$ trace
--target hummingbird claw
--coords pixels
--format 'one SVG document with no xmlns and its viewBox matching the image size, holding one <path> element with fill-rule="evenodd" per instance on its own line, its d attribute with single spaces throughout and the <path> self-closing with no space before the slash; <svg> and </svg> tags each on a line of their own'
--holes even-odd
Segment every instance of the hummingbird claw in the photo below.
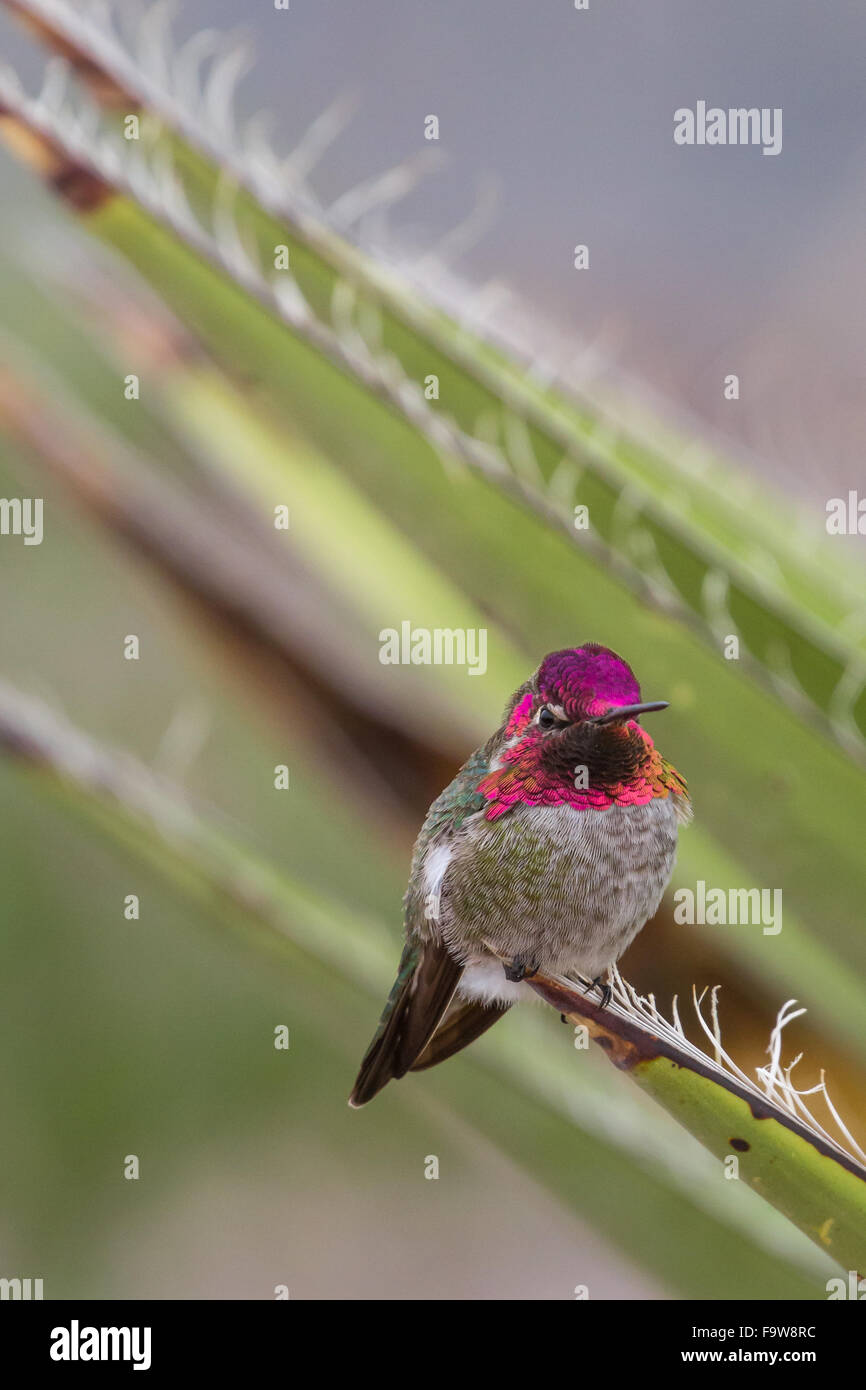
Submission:
<svg viewBox="0 0 866 1390">
<path fill-rule="evenodd" d="M 528 966 L 520 956 L 514 956 L 510 965 L 503 964 L 504 973 L 507 980 L 511 982 L 519 982 L 531 978 L 538 973 L 539 965 Z"/>
<path fill-rule="evenodd" d="M 612 996 L 612 989 L 610 985 L 602 981 L 601 976 L 593 978 L 592 986 L 598 988 L 601 996 L 600 1003 L 600 1009 L 606 1008 L 609 1003 Z"/>
</svg>

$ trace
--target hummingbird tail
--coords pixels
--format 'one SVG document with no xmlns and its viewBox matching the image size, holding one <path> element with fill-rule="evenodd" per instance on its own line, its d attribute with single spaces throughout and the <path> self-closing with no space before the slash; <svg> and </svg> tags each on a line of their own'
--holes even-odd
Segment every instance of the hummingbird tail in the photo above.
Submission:
<svg viewBox="0 0 866 1390">
<path fill-rule="evenodd" d="M 508 1011 L 510 1003 L 487 1003 L 476 1000 L 454 998 L 436 1031 L 410 1070 L 420 1071 L 436 1065 L 452 1056 L 480 1036 Z"/>
<path fill-rule="evenodd" d="M 420 1057 L 448 1007 L 463 969 L 441 942 L 428 941 L 423 943 L 409 940 L 404 949 L 399 971 L 375 1035 L 363 1059 L 348 1103 L 354 1108 L 359 1108 L 373 1098 L 389 1081 L 403 1076 Z"/>
</svg>

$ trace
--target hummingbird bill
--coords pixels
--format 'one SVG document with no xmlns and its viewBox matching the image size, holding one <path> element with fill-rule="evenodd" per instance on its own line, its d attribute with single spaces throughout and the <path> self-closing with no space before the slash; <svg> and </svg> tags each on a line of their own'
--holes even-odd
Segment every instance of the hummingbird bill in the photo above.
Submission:
<svg viewBox="0 0 866 1390">
<path fill-rule="evenodd" d="M 658 907 L 675 865 L 678 827 L 692 817 L 686 781 L 660 753 L 639 718 L 667 707 L 664 701 L 645 702 L 630 666 L 609 648 L 589 643 L 548 654 L 532 677 L 510 696 L 500 727 L 469 759 L 430 807 L 415 844 L 404 905 L 405 943 L 397 975 L 374 1037 L 364 1057 L 349 1102 L 354 1108 L 366 1104 L 390 1081 L 443 1062 L 482 1034 L 518 1001 L 535 996 L 527 982 L 535 973 L 576 977 L 600 987 L 603 1004 L 611 997 L 606 975 Z"/>
</svg>

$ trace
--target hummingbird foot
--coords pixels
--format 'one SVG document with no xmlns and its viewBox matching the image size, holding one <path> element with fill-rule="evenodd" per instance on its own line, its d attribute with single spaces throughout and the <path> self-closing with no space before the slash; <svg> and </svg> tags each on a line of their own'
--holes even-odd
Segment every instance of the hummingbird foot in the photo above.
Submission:
<svg viewBox="0 0 866 1390">
<path fill-rule="evenodd" d="M 609 1003 L 612 996 L 612 989 L 610 984 L 603 982 L 601 976 L 596 976 L 592 982 L 592 986 L 599 989 L 600 995 L 600 1009 L 606 1008 Z"/>
<path fill-rule="evenodd" d="M 520 956 L 514 956 L 511 961 L 510 965 L 503 964 L 504 973 L 507 980 L 511 982 L 519 982 L 531 978 L 537 974 L 539 969 L 538 965 L 527 965 Z"/>
</svg>

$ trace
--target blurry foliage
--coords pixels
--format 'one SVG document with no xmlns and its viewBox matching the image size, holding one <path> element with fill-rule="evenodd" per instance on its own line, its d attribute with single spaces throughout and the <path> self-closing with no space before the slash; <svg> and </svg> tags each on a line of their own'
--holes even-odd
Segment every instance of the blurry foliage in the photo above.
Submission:
<svg viewBox="0 0 866 1390">
<path fill-rule="evenodd" d="M 441 1071 L 393 1087 L 364 1118 L 348 1114 L 343 1099 L 392 964 L 409 844 L 428 801 L 497 722 L 505 698 L 548 650 L 590 639 L 610 644 L 635 665 L 647 696 L 670 698 L 663 747 L 689 779 L 698 819 L 683 836 L 675 884 L 782 886 L 785 928 L 777 937 L 746 927 L 675 928 L 665 908 L 624 958 L 623 973 L 660 1000 L 722 978 L 726 1045 L 743 1066 L 759 1064 L 780 999 L 793 994 L 809 1007 L 804 1068 L 825 1064 L 839 1108 L 862 1143 L 866 999 L 863 634 L 857 572 L 830 546 L 806 545 L 796 519 L 706 450 L 701 462 L 662 426 L 638 438 L 556 383 L 547 385 L 353 249 L 240 147 L 220 88 L 224 125 L 178 105 L 107 43 L 96 97 L 119 93 L 120 114 L 84 117 L 95 97 L 75 87 L 32 101 L 0 73 L 0 129 L 104 247 L 80 239 L 3 247 L 4 336 L 0 343 L 0 493 L 47 497 L 44 547 L 2 544 L 4 677 L 63 706 L 58 747 L 82 752 L 65 777 L 31 750 L 0 770 L 9 815 L 3 869 L 10 905 L 1 1044 L 21 1064 L 2 1078 L 9 1183 L 17 1194 L 4 1259 L 51 1269 L 61 1292 L 113 1293 L 94 1230 L 153 1200 L 118 1177 L 123 1153 L 145 1150 L 163 1191 L 190 1150 L 282 1118 L 333 1156 L 347 1188 L 394 1181 L 406 1211 L 417 1198 L 402 1170 L 457 1126 L 456 1164 L 490 1142 L 625 1252 L 665 1290 L 704 1297 L 821 1297 L 832 1262 L 739 1184 L 597 1056 L 573 1052 L 555 1018 L 524 1010 Z M 382 667 L 377 633 L 408 618 L 415 626 L 488 629 L 488 673 L 472 680 L 453 667 Z M 181 786 L 181 822 L 106 802 L 80 771 L 102 746 L 121 745 Z M 261 916 L 287 966 L 187 934 L 186 921 L 250 928 Z M 151 111 L 141 143 L 123 142 L 118 120 L 143 102 Z M 203 857 L 183 851 L 184 801 L 206 809 L 193 838 Z M 289 1021 L 291 1055 L 267 1061 L 273 1027 Z M 123 921 L 122 900 L 140 891 L 142 923 Z M 121 660 L 125 633 L 141 636 L 142 661 Z M 275 764 L 291 766 L 291 792 L 272 791 Z M 741 636 L 742 661 L 722 660 L 726 634 Z M 275 244 L 289 245 L 290 272 L 272 270 Z M 200 109 L 215 114 L 217 59 Z M 574 504 L 590 506 L 590 532 L 572 526 Z M 290 532 L 273 531 L 274 507 L 290 507 Z M 65 5 L 12 5 L 61 20 Z M 123 400 L 123 379 L 138 374 L 141 400 Z M 438 400 L 422 394 L 431 373 L 439 379 Z M 10 686 L 8 711 L 29 718 Z"/>
</svg>

